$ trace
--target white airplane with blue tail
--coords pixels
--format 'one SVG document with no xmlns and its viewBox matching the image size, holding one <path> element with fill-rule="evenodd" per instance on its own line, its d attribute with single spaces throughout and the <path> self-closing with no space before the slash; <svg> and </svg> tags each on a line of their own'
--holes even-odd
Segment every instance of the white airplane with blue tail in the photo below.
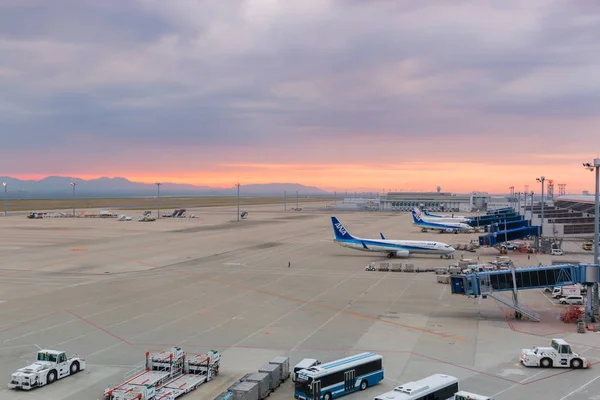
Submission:
<svg viewBox="0 0 600 400">
<path fill-rule="evenodd" d="M 439 215 L 430 213 L 426 210 L 422 210 L 422 213 L 421 217 L 425 219 L 429 219 L 435 222 L 438 220 L 443 220 L 447 222 L 460 222 L 467 223 L 473 219 L 465 216 L 447 215 Z M 421 212 L 418 208 L 414 209 Z"/>
<path fill-rule="evenodd" d="M 366 239 L 352 236 L 348 231 L 336 217 L 332 215 L 331 219 L 335 236 L 334 242 L 342 246 L 361 251 L 378 252 L 387 253 L 387 258 L 398 257 L 406 258 L 411 254 L 429 254 L 442 256 L 454 253 L 455 249 L 450 245 L 444 243 L 429 241 L 397 240 L 391 240 L 385 239 L 384 235 L 380 233 L 382 239 Z"/>
<path fill-rule="evenodd" d="M 436 230 L 442 232 L 454 233 L 465 232 L 469 232 L 474 230 L 475 228 L 465 223 L 457 222 L 447 222 L 444 220 L 435 221 L 431 219 L 423 219 L 421 213 L 413 209 L 412 211 L 413 223 L 423 229 L 423 231 L 432 230 Z"/>
</svg>

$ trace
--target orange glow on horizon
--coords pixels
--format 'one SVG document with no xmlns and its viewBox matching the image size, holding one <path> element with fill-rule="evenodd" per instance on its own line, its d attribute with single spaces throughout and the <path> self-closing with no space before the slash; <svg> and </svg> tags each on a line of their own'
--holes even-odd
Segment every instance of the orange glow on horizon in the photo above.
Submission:
<svg viewBox="0 0 600 400">
<path fill-rule="evenodd" d="M 461 162 L 407 162 L 394 164 L 222 164 L 203 171 L 165 174 L 155 173 L 125 172 L 97 175 L 70 173 L 52 175 L 75 176 L 86 180 L 98 178 L 102 176 L 123 177 L 131 181 L 151 184 L 157 182 L 206 186 L 218 188 L 232 188 L 238 181 L 241 185 L 275 183 L 297 183 L 331 191 L 378 191 L 384 190 L 413 191 L 434 191 L 439 184 L 443 191 L 464 193 L 474 191 L 482 191 L 492 193 L 509 193 L 509 186 L 514 186 L 516 191 L 523 191 L 526 184 L 536 193 L 541 193 L 540 184 L 534 180 L 541 175 L 554 180 L 556 194 L 560 183 L 567 183 L 567 193 L 581 193 L 582 189 L 593 192 L 594 182 L 594 175 L 577 165 L 570 163 L 563 165 L 510 165 Z M 13 176 L 20 179 L 28 179 L 39 180 L 49 175 L 32 174 Z M 169 190 L 167 184 L 163 190 Z"/>
</svg>

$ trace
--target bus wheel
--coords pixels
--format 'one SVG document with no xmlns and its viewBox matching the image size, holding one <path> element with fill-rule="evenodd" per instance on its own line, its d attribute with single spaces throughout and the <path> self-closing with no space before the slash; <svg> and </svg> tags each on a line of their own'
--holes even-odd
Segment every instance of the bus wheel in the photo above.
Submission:
<svg viewBox="0 0 600 400">
<path fill-rule="evenodd" d="M 365 380 L 363 380 L 360 385 L 360 390 L 365 390 L 368 386 L 368 382 Z"/>
<path fill-rule="evenodd" d="M 323 400 L 330 400 L 332 399 L 331 395 L 332 394 L 328 392 L 323 396 Z"/>
</svg>

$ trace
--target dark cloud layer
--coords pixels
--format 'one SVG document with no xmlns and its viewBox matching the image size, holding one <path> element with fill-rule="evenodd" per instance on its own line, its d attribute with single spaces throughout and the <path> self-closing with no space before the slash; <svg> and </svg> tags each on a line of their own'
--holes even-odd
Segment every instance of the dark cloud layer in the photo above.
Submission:
<svg viewBox="0 0 600 400">
<path fill-rule="evenodd" d="M 17 154 L 32 148 L 49 148 L 66 151 L 104 151 L 117 142 L 129 147 L 141 142 L 166 148 L 178 142 L 194 146 L 225 146 L 231 144 L 258 148 L 268 145 L 302 147 L 303 143 L 368 136 L 371 141 L 426 139 L 459 135 L 476 139 L 484 135 L 528 135 L 547 119 L 589 120 L 589 132 L 580 133 L 586 139 L 597 140 L 600 82 L 600 7 L 593 1 L 394 1 L 306 0 L 302 1 L 82 0 L 0 1 L 0 125 L 4 148 Z M 97 148 L 74 148 L 86 141 L 73 141 L 78 134 L 97 142 Z M 565 134 L 551 128 L 543 133 L 550 140 Z"/>
</svg>

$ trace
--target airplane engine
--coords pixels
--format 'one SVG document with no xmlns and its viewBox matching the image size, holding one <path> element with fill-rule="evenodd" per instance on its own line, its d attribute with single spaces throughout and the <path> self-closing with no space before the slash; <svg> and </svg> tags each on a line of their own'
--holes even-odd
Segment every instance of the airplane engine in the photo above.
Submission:
<svg viewBox="0 0 600 400">
<path fill-rule="evenodd" d="M 404 258 L 409 256 L 409 251 L 405 250 L 399 250 L 395 252 L 395 256 L 400 258 L 400 257 Z"/>
</svg>

